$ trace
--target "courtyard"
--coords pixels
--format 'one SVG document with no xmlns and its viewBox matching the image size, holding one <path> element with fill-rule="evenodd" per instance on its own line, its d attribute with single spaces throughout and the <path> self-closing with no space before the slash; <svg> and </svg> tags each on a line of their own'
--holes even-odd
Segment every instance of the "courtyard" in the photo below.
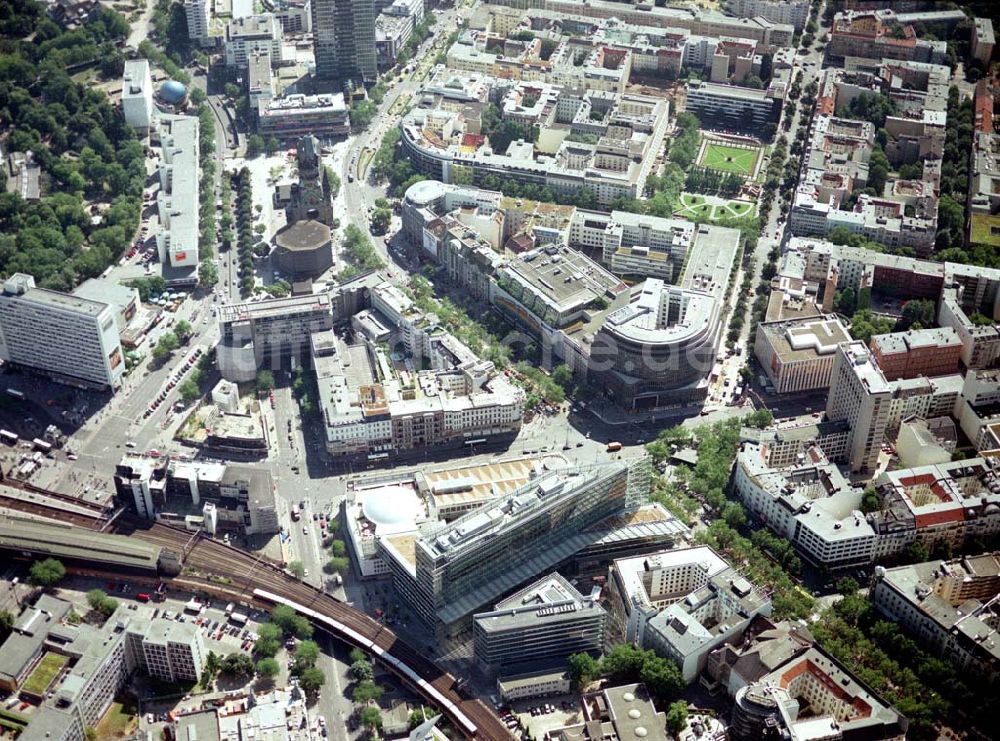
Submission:
<svg viewBox="0 0 1000 741">
<path fill-rule="evenodd" d="M 675 216 L 691 219 L 705 219 L 712 221 L 729 218 L 739 218 L 753 214 L 755 204 L 748 201 L 732 200 L 711 196 L 686 193 L 681 194 L 674 212 Z"/>
</svg>

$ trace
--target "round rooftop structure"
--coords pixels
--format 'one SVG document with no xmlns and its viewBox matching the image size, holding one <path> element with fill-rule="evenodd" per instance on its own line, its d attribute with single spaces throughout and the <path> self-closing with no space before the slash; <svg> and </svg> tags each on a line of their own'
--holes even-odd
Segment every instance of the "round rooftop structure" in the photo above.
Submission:
<svg viewBox="0 0 1000 741">
<path fill-rule="evenodd" d="M 272 259 L 279 270 L 290 275 L 294 279 L 317 278 L 333 265 L 332 241 L 330 228 L 321 222 L 314 220 L 305 220 L 292 223 L 280 230 L 275 236 L 274 242 L 277 247 Z"/>
<path fill-rule="evenodd" d="M 159 94 L 162 99 L 167 102 L 173 104 L 177 104 L 184 100 L 187 95 L 187 91 L 185 86 L 181 82 L 170 79 L 161 86 Z"/>
<path fill-rule="evenodd" d="M 376 525 L 391 526 L 413 525 L 422 510 L 422 504 L 416 492 L 411 488 L 395 485 L 390 485 L 371 490 L 365 493 L 362 505 L 362 512 L 367 519 Z"/>
<path fill-rule="evenodd" d="M 437 180 L 425 180 L 416 183 L 409 187 L 404 195 L 407 203 L 415 207 L 426 207 L 444 197 L 447 190 L 445 184 Z"/>
<path fill-rule="evenodd" d="M 562 454 L 556 453 L 545 455 L 541 460 L 541 465 L 544 470 L 548 471 L 552 471 L 564 468 L 568 465 L 568 460 Z"/>
</svg>

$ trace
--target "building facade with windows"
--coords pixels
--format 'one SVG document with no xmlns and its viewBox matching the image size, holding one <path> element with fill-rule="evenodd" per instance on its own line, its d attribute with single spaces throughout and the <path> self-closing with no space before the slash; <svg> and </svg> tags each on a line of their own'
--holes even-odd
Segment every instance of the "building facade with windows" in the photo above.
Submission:
<svg viewBox="0 0 1000 741">
<path fill-rule="evenodd" d="M 1000 671 L 1000 647 L 995 624 L 997 611 L 1000 607 L 1000 553 L 993 552 L 942 561 L 933 561 L 877 570 L 871 592 L 871 601 L 882 614 L 915 636 L 918 641 L 946 660 L 977 676 L 995 679 Z"/>
<path fill-rule="evenodd" d="M 699 81 L 687 83 L 687 110 L 697 116 L 702 121 L 711 121 L 714 126 L 724 126 L 732 130 L 745 131 L 761 131 L 769 124 L 775 125 L 780 117 L 782 102 L 782 96 L 775 91 L 757 89 Z"/>
<path fill-rule="evenodd" d="M 855 342 L 839 344 L 834 360 L 826 411 L 827 418 L 833 421 L 846 421 L 852 431 L 848 458 L 852 471 L 869 471 L 874 470 L 889 421 L 893 395 L 893 388 L 885 378 L 868 349 L 860 342 Z"/>
<path fill-rule="evenodd" d="M 47 375 L 60 382 L 89 388 L 114 389 L 120 386 L 125 367 L 116 320 L 116 312 L 110 304 L 35 287 L 33 276 L 16 272 L 5 280 L 0 298 L 0 358 L 9 363 Z"/>
<path fill-rule="evenodd" d="M 470 615 L 502 594 L 542 572 L 548 571 L 599 539 L 602 533 L 587 530 L 608 517 L 639 507 L 649 490 L 649 460 L 643 459 L 556 469 L 546 472 L 512 492 L 501 494 L 480 508 L 442 527 L 418 537 L 407 546 L 413 550 L 407 554 L 383 538 L 378 544 L 392 571 L 395 585 L 425 622 L 446 634 L 466 628 Z"/>
<path fill-rule="evenodd" d="M 220 308 L 219 315 L 221 338 L 217 352 L 220 371 L 224 379 L 239 382 L 253 379 L 259 367 L 266 363 L 280 364 L 292 357 L 306 359 L 310 351 L 310 338 L 313 333 L 331 329 L 333 324 L 329 294 L 306 295 L 227 305 Z"/>
<path fill-rule="evenodd" d="M 805 26 L 808 19 L 810 5 L 809 0 L 727 0 L 725 4 L 725 10 L 740 18 L 749 18 L 762 17 L 771 22 L 792 25 L 797 31 L 801 32 Z"/>
<path fill-rule="evenodd" d="M 921 376 L 932 377 L 958 373 L 963 348 L 961 339 L 953 327 L 942 327 L 911 330 L 873 336 L 869 344 L 874 358 L 888 380 L 911 379 Z"/>
<path fill-rule="evenodd" d="M 486 668 L 507 674 L 521 666 L 560 662 L 573 653 L 586 652 L 596 656 L 604 652 L 606 613 L 594 596 L 584 597 L 561 575 L 553 573 L 497 603 L 492 611 L 475 614 L 473 620 L 474 645 L 476 660 Z"/>
<path fill-rule="evenodd" d="M 754 348 L 755 356 L 777 393 L 795 393 L 829 388 L 835 352 L 838 344 L 851 340 L 847 328 L 835 314 L 798 319 L 760 323 L 757 328 Z"/>
<path fill-rule="evenodd" d="M 107 712 L 116 697 L 122 693 L 138 671 L 167 682 L 196 681 L 200 677 L 205 655 L 200 635 L 193 625 L 151 618 L 143 605 L 134 613 L 121 607 L 101 625 L 71 624 L 66 620 L 72 604 L 48 595 L 42 595 L 33 606 L 27 607 L 15 623 L 11 634 L 0 647 L 0 685 L 13 690 L 19 689 L 19 683 L 5 681 L 23 664 L 23 678 L 31 678 L 36 671 L 45 672 L 42 661 L 59 662 L 62 666 L 39 693 L 40 697 L 19 737 L 30 741 L 85 741 Z"/>
<path fill-rule="evenodd" d="M 142 658 L 141 665 L 145 672 L 154 677 L 169 682 L 198 681 L 206 655 L 200 631 L 191 623 L 182 623 L 161 618 L 153 618 L 149 623 L 141 639 Z"/>
<path fill-rule="evenodd" d="M 153 93 L 149 62 L 145 59 L 126 60 L 123 77 L 122 96 L 122 108 L 126 123 L 139 130 L 144 131 L 151 127 L 153 112 Z"/>
<path fill-rule="evenodd" d="M 211 10 L 212 4 L 211 0 L 184 0 L 183 5 L 187 24 L 189 39 L 196 41 L 203 46 L 210 45 Z"/>
<path fill-rule="evenodd" d="M 277 98 L 259 99 L 257 106 L 257 119 L 259 132 L 265 136 L 275 136 L 282 139 L 311 135 L 326 137 L 343 136 L 350 132 L 350 125 L 347 106 L 342 93 L 312 95 L 295 94 Z"/>
<path fill-rule="evenodd" d="M 357 83 L 375 81 L 378 75 L 375 27 L 377 14 L 374 0 L 312 0 L 312 23 L 317 77 L 323 80 L 351 80 Z"/>
<path fill-rule="evenodd" d="M 232 19 L 226 26 L 224 49 L 225 66 L 241 71 L 245 70 L 248 58 L 255 54 L 268 54 L 272 67 L 282 63 L 283 53 L 282 47 L 284 39 L 282 28 L 277 18 L 271 12 L 259 15 L 247 16 Z"/>
</svg>

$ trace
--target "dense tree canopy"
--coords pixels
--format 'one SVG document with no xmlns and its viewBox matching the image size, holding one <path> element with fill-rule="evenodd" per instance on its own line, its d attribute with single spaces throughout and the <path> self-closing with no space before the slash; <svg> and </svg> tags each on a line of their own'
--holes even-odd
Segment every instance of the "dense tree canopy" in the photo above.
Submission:
<svg viewBox="0 0 1000 741">
<path fill-rule="evenodd" d="M 280 604 L 271 610 L 271 622 L 281 630 L 284 636 L 295 636 L 301 639 L 308 639 L 312 637 L 313 632 L 313 628 L 306 618 L 298 614 L 291 608 Z"/>
<path fill-rule="evenodd" d="M 621 644 L 616 646 L 599 661 L 586 654 L 573 654 L 567 659 L 571 680 L 575 687 L 581 687 L 597 677 L 605 677 L 615 684 L 631 682 L 643 682 L 659 703 L 668 703 L 677 698 L 683 690 L 685 685 L 680 669 L 672 660 L 661 657 L 651 650 L 644 650 L 630 644 Z"/>
<path fill-rule="evenodd" d="M 871 121 L 877 129 L 884 127 L 886 117 L 896 114 L 897 108 L 895 101 L 886 95 L 864 92 L 851 99 L 848 105 L 839 107 L 837 115 L 843 117 Z"/>
<path fill-rule="evenodd" d="M 59 561 L 53 558 L 48 558 L 34 562 L 30 568 L 29 573 L 29 582 L 34 585 L 45 587 L 52 587 L 59 583 L 66 576 L 66 570 L 63 564 Z"/>
<path fill-rule="evenodd" d="M 103 9 L 96 20 L 70 32 L 62 29 L 46 17 L 37 3 L 23 1 L 5 4 L 0 26 L 0 132 L 8 134 L 4 152 L 31 151 L 42 170 L 42 199 L 28 204 L 15 194 L 0 194 L 0 272 L 7 274 L 18 271 L 32 273 L 42 286 L 67 291 L 83 280 L 98 275 L 124 253 L 137 231 L 145 175 L 144 148 L 101 89 L 72 80 L 65 68 L 95 62 L 103 74 L 117 76 L 124 61 L 114 42 L 128 34 L 128 24 L 117 11 Z M 87 212 L 84 203 L 100 204 L 96 211 Z"/>
</svg>

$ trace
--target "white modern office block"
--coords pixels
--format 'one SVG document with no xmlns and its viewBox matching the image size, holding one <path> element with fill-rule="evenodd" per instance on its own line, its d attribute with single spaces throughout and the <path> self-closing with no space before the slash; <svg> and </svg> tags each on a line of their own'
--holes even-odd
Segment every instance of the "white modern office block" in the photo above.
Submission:
<svg viewBox="0 0 1000 741">
<path fill-rule="evenodd" d="M 35 287 L 34 277 L 16 272 L 4 282 L 0 302 L 0 358 L 8 362 L 44 373 L 59 381 L 86 387 L 113 388 L 118 386 L 124 372 L 124 362 L 113 307 L 109 304 Z"/>
<path fill-rule="evenodd" d="M 152 123 L 153 107 L 153 91 L 149 64 L 146 59 L 126 60 L 123 78 L 122 95 L 122 108 L 126 123 L 135 128 L 144 130 L 149 128 Z"/>
</svg>

